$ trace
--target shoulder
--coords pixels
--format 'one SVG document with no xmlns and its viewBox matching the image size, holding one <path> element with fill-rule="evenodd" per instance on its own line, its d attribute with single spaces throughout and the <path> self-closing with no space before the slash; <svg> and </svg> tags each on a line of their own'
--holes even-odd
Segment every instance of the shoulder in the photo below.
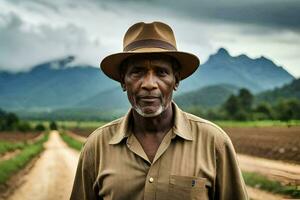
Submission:
<svg viewBox="0 0 300 200">
<path fill-rule="evenodd" d="M 193 132 L 202 138 L 204 137 L 214 141 L 214 144 L 215 142 L 217 148 L 222 149 L 226 145 L 231 145 L 231 141 L 228 135 L 221 127 L 214 123 L 210 121 L 186 112 L 184 112 L 185 115 Z"/>
<path fill-rule="evenodd" d="M 117 119 L 106 124 L 100 127 L 95 130 L 88 136 L 84 145 L 85 148 L 90 148 L 99 145 L 107 143 L 113 136 L 116 131 L 119 127 L 124 117 L 120 117 L 122 118 Z"/>
</svg>

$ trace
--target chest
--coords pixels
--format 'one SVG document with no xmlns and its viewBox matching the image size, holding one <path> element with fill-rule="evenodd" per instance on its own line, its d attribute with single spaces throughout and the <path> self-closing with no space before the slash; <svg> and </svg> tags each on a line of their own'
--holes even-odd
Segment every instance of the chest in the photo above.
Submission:
<svg viewBox="0 0 300 200">
<path fill-rule="evenodd" d="M 158 149 L 163 139 L 163 137 L 159 136 L 150 136 L 144 137 L 137 135 L 136 136 L 136 137 L 138 141 L 142 147 L 150 162 L 152 162 L 154 159 Z"/>
<path fill-rule="evenodd" d="M 129 148 L 125 145 L 120 148 L 114 148 L 110 155 L 103 155 L 103 162 L 99 169 L 97 183 L 101 186 L 99 194 L 104 199 L 143 199 L 147 200 L 154 199 L 160 200 L 193 199 L 198 199 L 194 196 L 201 197 L 200 199 L 208 199 L 209 186 L 214 178 L 214 170 L 212 163 L 199 161 L 207 152 L 201 152 L 190 142 L 176 142 L 167 144 L 162 140 L 158 152 L 159 153 L 161 149 L 163 153 L 151 165 L 147 162 L 136 148 L 139 146 L 135 140 L 129 142 Z M 158 144 L 156 143 L 146 143 L 145 150 L 149 144 Z M 148 147 L 154 151 L 158 149 Z M 117 157 L 112 157 L 111 155 L 117 155 Z"/>
</svg>

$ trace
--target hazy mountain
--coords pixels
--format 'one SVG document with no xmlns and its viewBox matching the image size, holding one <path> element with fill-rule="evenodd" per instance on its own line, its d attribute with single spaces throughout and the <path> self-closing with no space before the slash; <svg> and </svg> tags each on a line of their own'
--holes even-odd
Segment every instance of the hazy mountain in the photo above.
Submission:
<svg viewBox="0 0 300 200">
<path fill-rule="evenodd" d="M 93 109 L 99 112 L 113 110 L 124 111 L 128 109 L 129 105 L 126 95 L 122 91 L 118 83 L 107 78 L 97 67 L 78 65 L 74 64 L 74 57 L 70 56 L 64 58 L 43 63 L 33 67 L 31 71 L 16 73 L 0 72 L 0 106 L 3 110 L 34 112 L 34 113 L 47 111 L 60 110 L 60 113 L 72 113 L 71 110 L 77 109 L 77 113 L 86 111 L 88 115 Z M 282 86 L 295 78 L 282 68 L 277 66 L 271 61 L 263 57 L 256 59 L 251 59 L 245 55 L 234 57 L 230 56 L 225 49 L 221 49 L 215 54 L 210 56 L 207 62 L 203 64 L 192 76 L 180 83 L 179 91 L 176 94 L 176 101 L 182 105 L 189 105 L 196 103 L 210 107 L 218 104 L 224 100 L 230 93 L 236 91 L 236 88 L 245 87 L 255 92 Z M 191 95 L 185 92 L 192 91 Z"/>
<path fill-rule="evenodd" d="M 274 90 L 269 90 L 261 93 L 256 96 L 256 101 L 263 101 L 271 103 L 275 103 L 279 100 L 285 98 L 292 98 L 299 99 L 300 101 L 300 79 L 295 79 L 297 80 L 293 80 L 291 83 L 287 84 L 282 87 L 273 89 Z"/>
<path fill-rule="evenodd" d="M 264 57 L 261 57 L 256 59 L 252 59 L 245 55 L 242 55 L 235 57 L 230 56 L 228 52 L 224 48 L 220 48 L 216 54 L 210 56 L 207 62 L 201 65 L 199 69 L 190 77 L 182 82 L 181 87 L 181 91 L 191 91 L 203 87 L 210 85 L 222 84 L 226 84 L 247 88 L 255 93 L 281 86 L 292 81 L 294 77 L 281 67 L 277 66 L 270 60 Z"/>
<path fill-rule="evenodd" d="M 174 99 L 177 104 L 182 107 L 188 107 L 197 105 L 203 108 L 208 108 L 215 107 L 220 105 L 227 100 L 228 97 L 233 94 L 237 94 L 240 88 L 231 85 L 221 84 L 223 85 L 218 85 L 208 86 L 198 89 L 194 91 L 184 93 L 176 96 Z"/>
<path fill-rule="evenodd" d="M 126 93 L 123 92 L 120 86 L 119 86 L 103 91 L 95 95 L 76 104 L 76 107 L 89 108 L 104 108 L 107 110 L 111 110 L 115 109 L 122 110 L 126 110 L 128 109 L 130 105 L 128 101 Z"/>
<path fill-rule="evenodd" d="M 36 66 L 29 72 L 16 73 L 16 74 L 4 72 L 0 72 L 0 107 L 11 110 L 26 109 L 42 110 L 49 109 L 53 109 L 71 107 L 84 100 L 97 94 L 97 93 L 117 86 L 117 83 L 108 79 L 104 74 L 100 72 L 99 68 L 88 66 L 76 66 L 70 67 L 69 65 L 75 58 L 71 56 L 66 58 L 44 63 Z"/>
</svg>

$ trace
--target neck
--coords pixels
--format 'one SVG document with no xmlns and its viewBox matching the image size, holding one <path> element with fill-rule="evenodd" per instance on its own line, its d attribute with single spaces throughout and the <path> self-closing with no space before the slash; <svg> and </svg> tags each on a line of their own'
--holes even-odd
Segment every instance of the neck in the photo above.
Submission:
<svg viewBox="0 0 300 200">
<path fill-rule="evenodd" d="M 173 124 L 173 109 L 171 103 L 170 103 L 165 111 L 163 111 L 160 115 L 153 117 L 144 117 L 139 114 L 133 109 L 133 124 L 134 122 L 133 131 L 134 133 L 147 134 L 152 134 L 165 133 L 172 128 Z"/>
</svg>

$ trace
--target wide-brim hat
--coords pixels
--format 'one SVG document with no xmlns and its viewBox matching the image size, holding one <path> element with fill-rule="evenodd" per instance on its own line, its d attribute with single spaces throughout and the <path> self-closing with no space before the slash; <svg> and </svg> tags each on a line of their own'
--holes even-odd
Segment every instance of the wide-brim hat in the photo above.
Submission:
<svg viewBox="0 0 300 200">
<path fill-rule="evenodd" d="M 177 50 L 176 42 L 174 34 L 171 28 L 166 24 L 161 22 L 157 22 L 147 23 L 141 22 L 133 25 L 129 28 L 125 34 L 123 41 L 123 52 L 113 54 L 108 56 L 104 58 L 100 64 L 102 71 L 110 78 L 120 82 L 120 67 L 123 61 L 124 61 L 131 56 L 139 54 L 163 54 L 168 55 L 172 57 L 177 60 L 178 64 L 180 65 L 179 72 L 181 80 L 186 78 L 192 74 L 196 70 L 200 64 L 200 62 L 197 56 L 191 53 L 183 52 Z"/>
</svg>

